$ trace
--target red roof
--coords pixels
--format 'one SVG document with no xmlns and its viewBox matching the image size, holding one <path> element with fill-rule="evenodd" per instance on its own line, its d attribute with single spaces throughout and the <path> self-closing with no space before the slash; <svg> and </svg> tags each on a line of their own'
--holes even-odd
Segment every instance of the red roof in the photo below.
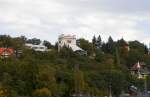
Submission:
<svg viewBox="0 0 150 97">
<path fill-rule="evenodd" d="M 15 51 L 11 48 L 0 48 L 0 54 L 1 56 L 4 52 L 10 55 L 12 55 L 14 52 Z"/>
</svg>

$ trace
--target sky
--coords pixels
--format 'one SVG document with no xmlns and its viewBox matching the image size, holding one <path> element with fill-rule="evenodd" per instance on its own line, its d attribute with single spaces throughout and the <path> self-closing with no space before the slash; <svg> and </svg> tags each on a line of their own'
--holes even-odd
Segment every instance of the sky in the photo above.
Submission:
<svg viewBox="0 0 150 97">
<path fill-rule="evenodd" d="M 75 35 L 79 38 L 83 38 L 91 40 L 94 35 L 101 35 L 103 41 L 107 41 L 107 39 L 110 35 L 115 40 L 123 38 L 128 41 L 131 40 L 138 40 L 143 43 L 148 44 L 150 43 L 150 0 L 0 0 L 0 34 L 5 34 L 10 35 L 14 37 L 24 35 L 29 38 L 33 38 L 34 37 L 49 41 L 52 43 L 56 42 L 60 34 L 66 34 Z"/>
</svg>

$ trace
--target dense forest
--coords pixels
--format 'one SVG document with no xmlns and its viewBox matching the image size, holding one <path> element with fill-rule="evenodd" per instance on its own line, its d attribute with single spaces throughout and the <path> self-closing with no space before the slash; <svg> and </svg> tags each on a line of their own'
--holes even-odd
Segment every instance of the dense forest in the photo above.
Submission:
<svg viewBox="0 0 150 97">
<path fill-rule="evenodd" d="M 110 36 L 107 42 L 104 42 L 101 38 L 101 36 L 94 36 L 91 42 L 85 39 L 78 39 L 78 46 L 87 51 L 87 55 L 81 55 L 74 53 L 71 49 L 66 47 L 62 48 L 60 52 L 58 52 L 57 47 L 57 42 L 54 46 L 49 42 L 45 40 L 44 43 L 51 51 L 45 52 L 39 52 L 29 49 L 25 47 L 25 43 L 39 44 L 42 40 L 34 38 L 32 39 L 28 39 L 23 36 L 14 38 L 10 36 L 6 35 L 0 35 L 0 47 L 12 48 L 16 51 L 20 50 L 21 52 L 19 56 L 15 54 L 9 58 L 3 59 L 1 56 L 0 63 L 0 97 L 19 97 L 23 96 L 32 97 L 67 97 L 71 95 L 76 92 L 80 92 L 89 93 L 90 95 L 104 97 L 104 95 L 108 95 L 109 86 L 111 85 L 113 95 L 118 96 L 122 91 L 127 92 L 130 85 L 135 85 L 139 90 L 143 91 L 144 87 L 143 79 L 139 79 L 135 76 L 132 76 L 130 71 L 132 66 L 139 61 L 140 62 L 145 62 L 148 70 L 150 66 L 150 56 L 148 53 L 148 47 L 142 43 L 138 41 L 126 41 L 122 39 L 115 41 Z M 148 77 L 148 82 L 150 82 Z M 150 83 L 147 84 L 150 86 Z M 129 48 L 126 47 L 129 46 Z"/>
</svg>

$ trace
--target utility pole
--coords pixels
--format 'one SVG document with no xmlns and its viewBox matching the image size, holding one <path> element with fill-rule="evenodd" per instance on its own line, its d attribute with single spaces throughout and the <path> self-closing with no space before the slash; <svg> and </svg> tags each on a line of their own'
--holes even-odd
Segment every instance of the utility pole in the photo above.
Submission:
<svg viewBox="0 0 150 97">
<path fill-rule="evenodd" d="M 146 94 L 147 92 L 147 77 L 145 75 L 144 84 L 144 88 Z"/>
<path fill-rule="evenodd" d="M 109 85 L 109 96 L 107 97 L 112 97 L 111 85 Z"/>
<path fill-rule="evenodd" d="M 144 97 L 148 97 L 147 84 L 147 75 L 149 74 L 145 73 L 143 74 L 144 76 Z"/>
<path fill-rule="evenodd" d="M 74 76 L 75 86 L 75 97 L 79 97 L 80 90 L 79 89 L 79 83 L 78 76 L 79 68 L 79 64 L 76 64 L 75 66 L 75 70 L 74 74 L 75 72 Z"/>
</svg>

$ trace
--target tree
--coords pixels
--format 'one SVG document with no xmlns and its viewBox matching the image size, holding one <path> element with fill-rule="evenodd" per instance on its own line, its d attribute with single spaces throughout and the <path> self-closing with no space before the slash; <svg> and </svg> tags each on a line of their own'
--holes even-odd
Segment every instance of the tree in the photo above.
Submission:
<svg viewBox="0 0 150 97">
<path fill-rule="evenodd" d="M 102 45 L 102 50 L 107 53 L 114 54 L 115 52 L 115 44 L 111 36 L 108 38 L 108 42 Z"/>
<path fill-rule="evenodd" d="M 29 39 L 25 42 L 33 44 L 38 45 L 41 43 L 41 40 L 36 38 L 31 38 L 33 39 Z"/>
<path fill-rule="evenodd" d="M 67 46 L 61 49 L 60 52 L 57 52 L 58 45 L 49 52 L 37 52 L 33 50 L 24 47 L 25 41 L 26 39 L 18 37 L 19 38 L 13 38 L 9 36 L 0 36 L 0 46 L 6 46 L 22 50 L 22 58 L 16 59 L 13 55 L 7 58 L 7 64 L 3 64 L 3 60 L 0 60 L 0 86 L 4 87 L 0 89 L 0 97 L 4 94 L 7 97 L 29 96 L 30 97 L 57 97 L 55 96 L 67 97 L 71 95 L 75 92 L 81 92 L 83 91 L 87 93 L 91 93 L 91 95 L 96 95 L 103 96 L 108 94 L 108 90 L 110 83 L 112 87 L 112 93 L 116 96 L 123 90 L 127 90 L 127 86 L 131 84 L 136 84 L 141 90 L 143 83 L 135 78 L 130 74 L 129 69 L 138 61 L 144 61 L 150 69 L 150 56 L 144 52 L 147 52 L 147 48 L 144 44 L 137 41 L 129 41 L 130 51 L 126 52 L 122 46 L 123 46 L 126 41 L 123 39 L 117 41 L 113 41 L 113 40 L 110 36 L 107 43 L 103 43 L 101 48 L 104 52 L 92 45 L 97 43 L 93 42 L 83 39 L 79 39 L 79 46 L 84 50 L 88 52 L 89 56 L 84 56 L 78 55 L 72 51 L 72 49 L 67 47 Z M 80 70 L 78 67 L 74 72 L 74 64 L 80 64 Z M 90 58 L 94 51 L 96 55 L 94 58 Z M 100 45 L 100 39 L 101 40 L 100 36 L 96 40 Z M 50 47 L 51 43 L 47 42 L 45 44 Z M 33 41 L 31 38 L 31 44 Z M 116 49 L 117 46 L 117 51 Z"/>
<path fill-rule="evenodd" d="M 130 41 L 129 44 L 131 50 L 137 50 L 135 51 L 142 53 L 140 54 L 144 54 L 144 44 L 143 44 L 138 41 Z"/>
<path fill-rule="evenodd" d="M 59 53 L 60 57 L 65 58 L 69 58 L 67 59 L 74 57 L 75 55 L 75 54 L 72 49 L 66 46 L 62 47 Z"/>
<path fill-rule="evenodd" d="M 148 54 L 149 50 L 147 46 L 145 44 L 144 49 L 144 53 L 147 54 Z"/>
<path fill-rule="evenodd" d="M 102 43 L 101 36 L 99 35 L 96 42 L 97 48 L 99 48 L 100 49 L 102 45 Z"/>
<path fill-rule="evenodd" d="M 96 46 L 96 41 L 97 41 L 95 36 L 94 34 L 92 41 L 93 45 Z"/>
<path fill-rule="evenodd" d="M 0 89 L 0 97 L 8 97 L 7 90 L 5 89 Z"/>
<path fill-rule="evenodd" d="M 37 80 L 36 78 L 37 82 L 36 88 L 40 88 L 40 89 L 44 88 L 44 90 L 51 91 L 52 92 L 51 95 L 55 95 L 57 92 L 57 86 L 56 82 L 55 73 L 56 73 L 54 68 L 47 65 L 42 65 L 44 66 L 40 65 L 39 68 L 38 72 L 39 70 L 39 72 L 37 76 Z M 47 88 L 50 90 L 45 89 Z"/>
<path fill-rule="evenodd" d="M 78 45 L 79 47 L 86 51 L 87 51 L 88 55 L 92 55 L 94 50 L 93 48 L 93 44 L 91 43 L 87 40 L 83 39 L 79 39 L 78 41 L 80 42 L 80 45 Z"/>
<path fill-rule="evenodd" d="M 36 89 L 33 93 L 33 97 L 52 97 L 51 92 L 48 88 L 42 88 L 40 89 Z"/>
<path fill-rule="evenodd" d="M 43 45 L 44 45 L 49 49 L 53 47 L 49 41 L 44 40 Z"/>
<path fill-rule="evenodd" d="M 126 42 L 123 38 L 117 41 L 118 46 L 119 46 L 123 47 L 126 43 Z"/>
<path fill-rule="evenodd" d="M 81 70 L 80 71 L 78 66 L 79 65 L 75 66 L 75 80 L 74 78 L 75 82 L 75 92 L 78 93 L 82 92 L 85 88 L 84 87 L 85 85 L 83 72 Z"/>
</svg>

